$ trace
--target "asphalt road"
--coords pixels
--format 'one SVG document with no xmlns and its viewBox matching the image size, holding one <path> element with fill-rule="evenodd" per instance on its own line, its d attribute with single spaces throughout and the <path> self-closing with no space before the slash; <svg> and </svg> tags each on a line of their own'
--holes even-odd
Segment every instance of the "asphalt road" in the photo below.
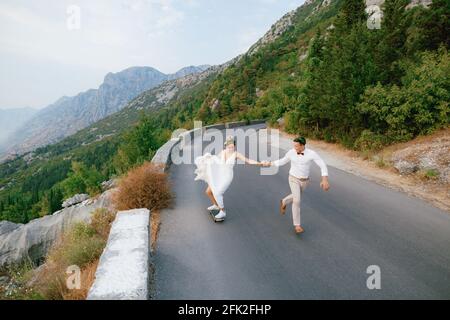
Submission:
<svg viewBox="0 0 450 320">
<path fill-rule="evenodd" d="M 330 167 L 331 192 L 325 193 L 319 189 L 320 173 L 316 165 L 312 166 L 312 182 L 304 194 L 302 205 L 302 222 L 307 233 L 300 236 L 294 234 L 289 206 L 286 217 L 279 214 L 279 200 L 289 192 L 288 179 L 289 165 L 283 167 L 277 176 L 260 176 L 258 168 L 241 165 L 236 165 L 234 181 L 224 197 L 228 216 L 226 222 L 219 224 L 214 223 L 205 208 L 210 205 L 204 193 L 206 184 L 194 181 L 194 165 L 181 165 L 171 167 L 170 175 L 176 197 L 176 203 L 173 209 L 162 211 L 162 223 L 155 256 L 155 278 L 154 299 L 404 299 L 450 299 L 450 215 L 420 200 L 384 187 L 334 168 Z M 367 268 L 372 265 L 379 266 L 381 271 L 381 290 L 369 290 L 366 284 L 368 276 Z"/>
</svg>

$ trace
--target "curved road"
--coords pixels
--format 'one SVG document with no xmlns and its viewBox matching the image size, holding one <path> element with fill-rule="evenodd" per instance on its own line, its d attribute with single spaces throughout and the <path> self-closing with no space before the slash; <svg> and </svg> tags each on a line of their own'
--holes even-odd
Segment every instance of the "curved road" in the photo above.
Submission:
<svg viewBox="0 0 450 320">
<path fill-rule="evenodd" d="M 215 225 L 205 208 L 210 205 L 204 193 L 205 183 L 194 181 L 194 165 L 172 166 L 170 173 L 177 202 L 173 209 L 162 211 L 162 222 L 155 258 L 155 278 L 154 299 L 407 299 L 450 299 L 450 215 L 419 200 L 329 166 L 332 189 L 328 194 L 319 189 L 319 169 L 312 164 L 312 182 L 304 194 L 302 205 L 302 221 L 307 233 L 297 237 L 293 231 L 290 207 L 286 216 L 279 215 L 279 200 L 289 192 L 287 180 L 289 165 L 282 168 L 277 176 L 261 176 L 258 168 L 241 165 L 235 166 L 235 178 L 225 197 L 228 217 L 225 223 Z M 369 290 L 365 284 L 369 275 L 366 271 L 372 264 L 381 268 L 381 290 Z"/>
</svg>

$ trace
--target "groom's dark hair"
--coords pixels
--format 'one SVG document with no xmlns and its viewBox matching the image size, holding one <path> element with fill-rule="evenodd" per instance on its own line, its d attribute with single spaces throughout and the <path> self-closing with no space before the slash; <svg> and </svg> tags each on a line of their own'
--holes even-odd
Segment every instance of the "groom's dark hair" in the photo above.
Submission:
<svg viewBox="0 0 450 320">
<path fill-rule="evenodd" d="M 297 137 L 299 138 L 294 139 L 294 142 L 301 143 L 299 144 L 306 145 L 306 138 L 302 137 Z"/>
</svg>

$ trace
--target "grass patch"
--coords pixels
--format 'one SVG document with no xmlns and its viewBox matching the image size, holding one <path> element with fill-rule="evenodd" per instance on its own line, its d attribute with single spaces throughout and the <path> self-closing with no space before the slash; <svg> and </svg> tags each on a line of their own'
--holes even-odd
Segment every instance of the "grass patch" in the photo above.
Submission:
<svg viewBox="0 0 450 320">
<path fill-rule="evenodd" d="M 376 164 L 378 168 L 382 168 L 382 169 L 387 167 L 388 165 L 384 159 L 383 157 L 380 157 L 376 159 L 375 164 Z"/>
<path fill-rule="evenodd" d="M 431 181 L 438 180 L 440 175 L 439 171 L 435 169 L 430 169 L 426 170 L 421 170 L 417 173 L 420 178 L 426 180 Z"/>
<path fill-rule="evenodd" d="M 359 151 L 358 153 L 360 157 L 364 160 L 371 160 L 373 158 L 374 152 L 371 150 L 362 150 L 364 151 Z"/>
</svg>

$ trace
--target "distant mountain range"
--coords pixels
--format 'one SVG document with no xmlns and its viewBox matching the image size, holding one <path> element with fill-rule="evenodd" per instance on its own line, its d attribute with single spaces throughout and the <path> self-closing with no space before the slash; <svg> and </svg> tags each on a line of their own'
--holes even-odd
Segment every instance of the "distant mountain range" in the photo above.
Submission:
<svg viewBox="0 0 450 320">
<path fill-rule="evenodd" d="M 31 108 L 13 108 L 11 109 L 0 109 L 0 151 L 2 151 L 2 147 L 8 144 L 8 137 L 13 133 L 38 112 L 38 110 Z"/>
<path fill-rule="evenodd" d="M 3 122 L 7 123 L 6 131 L 9 136 L 8 141 L 3 141 L 3 155 L 22 154 L 32 151 L 39 147 L 58 142 L 86 127 L 122 109 L 133 99 L 148 90 L 158 86 L 166 81 L 173 80 L 206 70 L 209 66 L 204 65 L 200 66 L 191 66 L 184 68 L 173 74 L 165 74 L 151 67 L 133 67 L 120 72 L 107 74 L 102 85 L 97 89 L 92 89 L 72 97 L 63 97 L 51 105 L 37 112 L 17 111 L 17 117 L 12 113 L 1 112 L 0 123 L 3 131 Z M 17 121 L 19 114 L 23 114 L 22 121 Z M 7 135 L 1 132 L 0 136 Z"/>
</svg>

